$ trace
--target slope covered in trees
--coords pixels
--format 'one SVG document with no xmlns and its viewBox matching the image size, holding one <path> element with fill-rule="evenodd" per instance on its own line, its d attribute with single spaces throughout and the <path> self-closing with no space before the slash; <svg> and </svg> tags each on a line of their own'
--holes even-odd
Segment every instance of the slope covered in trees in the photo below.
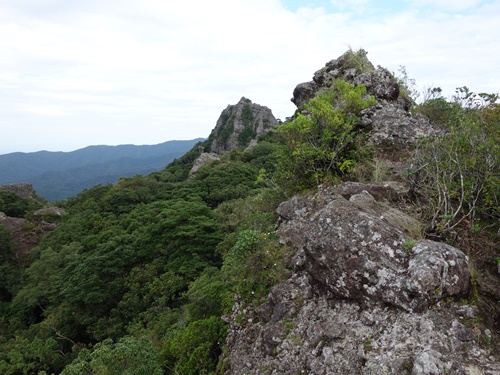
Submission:
<svg viewBox="0 0 500 375">
<path fill-rule="evenodd" d="M 42 151 L 30 153 L 13 153 L 0 155 L 0 184 L 7 184 L 25 182 L 31 183 L 39 195 L 51 202 L 73 196 L 87 188 L 100 184 L 115 183 L 120 177 L 132 177 L 138 174 L 145 175 L 162 169 L 173 160 L 181 156 L 203 139 L 199 138 L 194 140 L 182 141 L 169 141 L 155 145 L 90 146 L 85 148 L 69 152 L 56 152 Z"/>
<path fill-rule="evenodd" d="M 319 184 L 333 185 L 348 180 L 380 181 L 380 149 L 366 144 L 366 131 L 362 123 L 362 111 L 375 105 L 378 100 L 362 85 L 335 79 L 330 88 L 306 102 L 290 120 L 261 136 L 257 145 L 248 150 L 235 149 L 190 176 L 190 169 L 204 147 L 196 147 L 163 170 L 143 177 L 122 178 L 114 185 L 95 186 L 62 203 L 66 214 L 53 232 L 31 251 L 29 264 L 16 263 L 8 233 L 0 228 L 0 269 L 15 266 L 16 275 L 3 277 L 8 293 L 0 293 L 0 374 L 222 374 L 231 365 L 224 360 L 227 325 L 222 316 L 230 313 L 236 301 L 254 307 L 265 301 L 270 287 L 286 279 L 294 271 L 289 262 L 289 250 L 275 235 L 277 205 L 293 195 L 313 193 Z M 436 237 L 462 247 L 475 243 L 491 247 L 498 238 L 500 168 L 499 163 L 500 111 L 495 96 L 481 99 L 466 91 L 465 97 L 458 94 L 451 101 L 434 94 L 420 105 L 413 104 L 413 112 L 424 114 L 446 129 L 444 135 L 426 140 L 414 149 L 407 150 L 413 161 L 407 174 L 412 200 L 404 203 L 427 226 L 419 235 Z M 494 262 L 495 253 L 477 254 L 483 264 Z M 394 157 L 400 150 L 395 146 L 386 151 Z"/>
</svg>

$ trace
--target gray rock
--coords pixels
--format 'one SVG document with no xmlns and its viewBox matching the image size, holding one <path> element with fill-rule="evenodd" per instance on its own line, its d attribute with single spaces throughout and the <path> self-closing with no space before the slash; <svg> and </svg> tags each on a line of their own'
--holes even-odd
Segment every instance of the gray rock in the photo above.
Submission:
<svg viewBox="0 0 500 375">
<path fill-rule="evenodd" d="M 424 240 L 417 243 L 412 250 L 412 255 L 409 261 L 407 279 L 407 288 L 412 296 L 419 296 L 419 298 L 414 298 L 412 305 L 415 308 L 425 307 L 429 301 L 436 301 L 448 296 L 464 295 L 469 290 L 471 274 L 469 268 L 469 259 L 463 252 L 446 244 L 428 240 Z M 420 303 L 424 303 L 424 306 L 419 306 Z"/>
<path fill-rule="evenodd" d="M 375 68 L 366 56 L 366 52 L 357 55 L 357 61 L 353 68 L 352 51 L 348 51 L 336 59 L 329 61 L 323 68 L 314 73 L 313 80 L 298 84 L 293 92 L 292 102 L 299 108 L 318 93 L 331 87 L 335 79 L 343 79 L 352 84 L 365 84 L 368 94 L 373 95 L 377 100 L 378 104 L 362 111 L 361 125 L 368 130 L 368 145 L 393 144 L 401 146 L 414 145 L 422 136 L 432 136 L 443 134 L 445 130 L 431 124 L 424 116 L 413 116 L 409 111 L 411 104 L 408 99 L 400 97 L 400 88 L 395 77 L 387 69 L 380 67 Z"/>
<path fill-rule="evenodd" d="M 201 167 L 215 161 L 220 160 L 220 156 L 218 154 L 212 153 L 208 153 L 202 152 L 199 157 L 194 161 L 193 166 L 190 171 L 189 174 L 191 176 L 197 172 Z"/>
<path fill-rule="evenodd" d="M 434 350 L 430 349 L 426 349 L 416 355 L 411 374 L 414 375 L 441 375 L 446 373 L 446 368 L 444 364 L 441 359 L 442 355 L 438 352 Z"/>
<path fill-rule="evenodd" d="M 278 211 L 282 221 L 278 232 L 286 244 L 304 252 L 306 269 L 313 279 L 326 287 L 336 296 L 363 301 L 374 299 L 383 301 L 407 310 L 420 310 L 444 297 L 465 295 L 468 291 L 470 279 L 468 258 L 460 251 L 448 245 L 431 241 L 419 241 L 411 250 L 407 246 L 407 237 L 403 231 L 390 223 L 374 209 L 375 199 L 365 190 L 362 194 L 352 195 L 349 201 L 340 195 L 331 195 L 328 201 L 318 196 L 309 200 L 305 197 L 295 198 L 280 205 Z M 314 205 L 310 200 L 323 203 Z M 394 193 L 389 189 L 388 194 Z"/>
<path fill-rule="evenodd" d="M 20 183 L 8 184 L 0 185 L 0 190 L 4 190 L 9 191 L 17 195 L 22 198 L 27 199 L 33 198 L 34 199 L 39 199 L 39 197 L 37 197 L 32 185 L 29 183 L 24 182 Z"/>
<path fill-rule="evenodd" d="M 209 138 L 210 146 L 210 152 L 220 155 L 229 152 L 238 148 L 245 148 L 255 139 L 260 135 L 268 131 L 277 125 L 277 121 L 269 108 L 251 102 L 249 99 L 242 97 L 236 105 L 229 105 L 221 114 Z"/>
<path fill-rule="evenodd" d="M 226 359 L 231 363 L 226 375 L 247 374 L 275 374 L 285 375 L 308 374 L 450 374 L 454 375 L 483 374 L 499 374 L 500 363 L 492 347 L 484 346 L 483 342 L 494 339 L 495 334 L 489 330 L 475 330 L 477 308 L 455 302 L 445 297 L 467 294 L 470 281 L 468 259 L 462 252 L 448 245 L 425 240 L 416 242 L 413 248 L 404 245 L 407 237 L 397 226 L 379 217 L 378 209 L 390 210 L 379 206 L 366 190 L 349 196 L 349 201 L 332 189 L 321 187 L 319 193 L 312 197 L 295 197 L 277 208 L 281 221 L 277 232 L 282 241 L 296 250 L 295 260 L 302 262 L 288 280 L 273 287 L 265 303 L 254 309 L 238 304 L 226 320 L 229 324 Z"/>
<path fill-rule="evenodd" d="M 66 212 L 62 209 L 57 207 L 47 207 L 49 208 L 44 208 L 33 212 L 33 215 L 38 216 L 51 216 L 60 217 L 64 215 L 65 213 Z"/>
<path fill-rule="evenodd" d="M 318 90 L 317 85 L 313 82 L 306 82 L 300 84 L 296 86 L 293 92 L 293 96 L 291 100 L 297 107 L 300 107 L 315 96 Z"/>
<path fill-rule="evenodd" d="M 385 101 L 379 106 L 375 106 L 368 108 L 361 112 L 361 124 L 368 129 L 368 145 L 374 145 L 383 144 L 388 142 L 402 146 L 413 145 L 424 137 L 430 137 L 444 134 L 444 130 L 436 126 L 431 124 L 427 118 L 421 115 L 414 116 L 404 108 L 400 102 L 389 102 Z"/>
</svg>

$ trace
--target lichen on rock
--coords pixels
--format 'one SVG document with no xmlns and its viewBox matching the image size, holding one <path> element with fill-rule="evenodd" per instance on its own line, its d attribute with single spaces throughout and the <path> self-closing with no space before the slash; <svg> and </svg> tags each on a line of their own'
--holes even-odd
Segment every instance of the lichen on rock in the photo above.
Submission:
<svg viewBox="0 0 500 375">
<path fill-rule="evenodd" d="M 228 320 L 228 356 L 231 368 L 226 374 L 407 374 L 469 374 L 469 369 L 477 369 L 482 374 L 498 374 L 500 365 L 489 348 L 481 345 L 481 335 L 473 328 L 478 314 L 476 307 L 456 302 L 468 293 L 471 275 L 467 255 L 452 246 L 427 240 L 416 241 L 410 248 L 405 232 L 395 224 L 384 219 L 382 211 L 390 209 L 371 204 L 376 201 L 368 192 L 354 193 L 347 198 L 337 193 L 349 191 L 348 186 L 333 188 L 320 188 L 318 193 L 312 197 L 297 196 L 279 206 L 280 223 L 277 232 L 282 242 L 294 248 L 296 253 L 289 265 L 296 270 L 288 280 L 272 288 L 265 303 L 254 309 L 237 304 Z M 385 191 L 380 187 L 372 186 L 373 191 Z M 245 319 L 236 319 L 244 311 Z"/>
</svg>

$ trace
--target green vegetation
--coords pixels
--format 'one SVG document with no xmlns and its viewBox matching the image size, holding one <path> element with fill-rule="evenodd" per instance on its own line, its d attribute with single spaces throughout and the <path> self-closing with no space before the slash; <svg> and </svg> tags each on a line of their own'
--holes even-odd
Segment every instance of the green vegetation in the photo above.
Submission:
<svg viewBox="0 0 500 375">
<path fill-rule="evenodd" d="M 13 295 L 16 284 L 19 282 L 19 271 L 17 264 L 15 251 L 10 233 L 3 225 L 0 225 L 0 316 L 3 312 L 3 308 L 5 302 L 9 302 Z"/>
<path fill-rule="evenodd" d="M 304 105 L 302 113 L 298 114 L 293 121 L 286 123 L 279 127 L 278 133 L 287 147 L 282 148 L 279 158 L 278 170 L 282 173 L 281 180 L 290 182 L 295 189 L 304 189 L 351 172 L 359 161 L 366 157 L 361 148 L 361 139 L 359 131 L 356 127 L 359 122 L 359 114 L 362 109 L 375 104 L 375 99 L 371 97 L 366 98 L 366 89 L 364 85 L 355 86 L 341 80 L 337 80 L 333 84 L 331 89 L 321 93 Z"/>
<path fill-rule="evenodd" d="M 446 134 L 437 138 L 424 140 L 415 151 L 408 177 L 411 189 L 421 202 L 425 202 L 423 217 L 430 223 L 426 233 L 443 239 L 450 238 L 461 228 L 465 228 L 472 233 L 479 233 L 481 228 L 497 223 L 500 217 L 500 138 L 500 105 L 495 103 L 497 96 L 485 94 L 475 95 L 464 87 L 458 89 L 450 103 L 440 96 L 441 90 L 437 88 L 429 91 L 428 100 L 416 108 L 416 112 L 421 112 L 446 129 Z"/>
<path fill-rule="evenodd" d="M 274 234 L 277 206 L 291 194 L 312 190 L 320 183 L 332 184 L 355 175 L 357 166 L 373 164 L 373 179 L 381 183 L 388 173 L 382 160 L 372 159 L 363 146 L 363 135 L 358 126 L 360 111 L 376 103 L 363 86 L 335 80 L 331 89 L 321 93 L 304 105 L 300 113 L 259 139 L 259 143 L 247 153 L 241 150 L 255 135 L 250 131 L 239 136 L 240 149 L 231 152 L 189 177 L 189 170 L 201 151 L 196 147 L 161 171 L 144 177 L 122 178 L 115 185 L 95 186 L 61 203 L 67 214 L 61 218 L 57 228 L 30 252 L 27 264 L 19 263 L 8 231 L 0 225 L 0 374 L 221 374 L 227 326 L 220 316 L 230 313 L 237 294 L 245 305 L 258 305 L 265 299 L 271 287 L 289 277 L 291 272 L 286 266 L 290 253 Z M 449 130 L 445 136 L 423 142 L 416 150 L 408 177 L 414 196 L 420 199 L 423 220 L 429 222 L 431 231 L 445 237 L 462 227 L 470 228 L 473 235 L 482 235 L 484 228 L 493 228 L 500 215 L 498 202 L 500 138 L 499 129 L 500 110 L 493 96 L 477 96 L 462 88 L 451 103 L 440 97 L 437 88 L 423 104 L 413 108 Z M 36 208 L 19 198 L 0 192 L 0 209 L 18 217 L 27 216 Z M 352 68 L 365 71 L 363 50 L 352 55 Z M 254 126 L 252 112 L 244 106 L 242 120 Z M 221 117 L 231 131 L 230 112 Z M 365 352 L 373 350 L 368 339 L 364 344 Z M 409 239 L 404 246 L 410 249 L 416 242 Z M 217 136 L 223 140 L 230 135 L 222 133 Z M 206 148 L 213 139 L 200 144 Z M 286 325 L 287 333 L 294 327 Z"/>
<path fill-rule="evenodd" d="M 123 178 L 114 185 L 96 186 L 62 203 L 67 213 L 61 220 L 57 229 L 43 239 L 39 246 L 31 252 L 27 267 L 20 270 L 8 231 L 0 226 L 0 299 L 0 374 L 30 373 L 99 374 L 151 373 L 182 374 L 214 373 L 223 347 L 226 328 L 221 316 L 230 311 L 236 292 L 246 301 L 251 302 L 263 297 L 272 285 L 286 277 L 284 250 L 274 237 L 267 234 L 276 221 L 275 209 L 284 197 L 272 189 L 256 183 L 260 169 L 275 172 L 277 142 L 271 136 L 249 152 L 234 151 L 209 167 L 203 167 L 193 178 L 188 178 L 189 171 L 199 152 L 196 148 L 164 170 L 145 177 Z M 248 274 L 248 283 L 242 279 L 242 273 Z M 24 202 L 16 198 L 13 202 Z"/>
<path fill-rule="evenodd" d="M 345 55 L 344 67 L 348 69 L 355 69 L 356 73 L 373 72 L 374 68 L 373 66 L 366 57 L 367 53 L 364 49 L 360 49 L 356 51 L 350 49 Z"/>
<path fill-rule="evenodd" d="M 8 216 L 12 217 L 23 218 L 29 213 L 33 211 L 42 207 L 43 205 L 39 202 L 32 199 L 24 198 L 19 197 L 18 195 L 10 191 L 4 190 L 0 190 L 0 212 L 4 212 Z"/>
</svg>

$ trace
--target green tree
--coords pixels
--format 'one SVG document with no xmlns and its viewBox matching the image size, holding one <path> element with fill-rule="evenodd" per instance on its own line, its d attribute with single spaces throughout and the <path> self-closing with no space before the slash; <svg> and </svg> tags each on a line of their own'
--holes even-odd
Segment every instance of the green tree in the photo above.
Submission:
<svg viewBox="0 0 500 375">
<path fill-rule="evenodd" d="M 163 374 L 161 366 L 159 349 L 146 337 L 141 337 L 125 336 L 115 343 L 112 339 L 107 339 L 95 345 L 92 351 L 85 349 L 80 351 L 77 359 L 76 359 L 62 371 L 61 375 L 159 375 Z"/>
<path fill-rule="evenodd" d="M 14 293 L 14 290 L 19 281 L 19 269 L 16 263 L 15 251 L 10 232 L 6 227 L 0 224 L 0 303 L 10 301 Z"/>
<path fill-rule="evenodd" d="M 42 204 L 32 199 L 27 199 L 19 197 L 18 195 L 12 192 L 5 190 L 0 190 L 0 211 L 5 213 L 7 216 L 14 217 L 22 218 L 26 216 L 26 214 L 35 210 L 42 207 Z"/>
<path fill-rule="evenodd" d="M 221 351 L 220 347 L 225 340 L 225 325 L 219 317 L 213 316 L 206 319 L 194 321 L 184 328 L 180 328 L 168 337 L 163 347 L 163 354 L 166 360 L 167 374 L 186 375 L 211 374 L 215 370 Z"/>
</svg>

